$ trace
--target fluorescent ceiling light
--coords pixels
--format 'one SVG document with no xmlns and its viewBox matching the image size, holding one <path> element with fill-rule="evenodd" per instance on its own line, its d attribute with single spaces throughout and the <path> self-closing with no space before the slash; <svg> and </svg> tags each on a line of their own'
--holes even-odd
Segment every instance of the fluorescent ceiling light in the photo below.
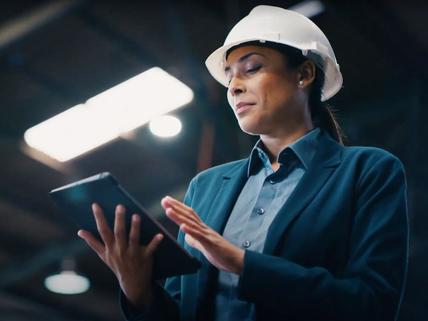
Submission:
<svg viewBox="0 0 428 321">
<path fill-rule="evenodd" d="M 320 1 L 312 0 L 307 0 L 290 7 L 287 9 L 292 10 L 298 12 L 309 18 L 318 15 L 323 12 L 325 8 L 324 4 Z"/>
<path fill-rule="evenodd" d="M 52 275 L 46 278 L 44 283 L 46 288 L 53 292 L 63 294 L 78 294 L 86 292 L 90 288 L 90 283 L 88 279 L 70 270 L 71 271 L 63 271 L 58 274 Z"/>
<path fill-rule="evenodd" d="M 69 160 L 76 157 L 143 125 L 154 118 L 183 106 L 193 100 L 193 91 L 183 83 L 160 68 L 156 67 L 148 70 L 90 99 L 86 103 L 75 106 L 27 130 L 23 136 L 28 145 L 62 162 Z"/>
<path fill-rule="evenodd" d="M 151 121 L 150 120 L 149 127 L 150 129 L 153 134 L 158 136 L 161 137 L 171 137 L 175 136 L 179 134 L 182 128 L 182 126 L 181 121 L 177 118 L 173 116 L 168 115 L 164 115 L 156 118 Z"/>
</svg>

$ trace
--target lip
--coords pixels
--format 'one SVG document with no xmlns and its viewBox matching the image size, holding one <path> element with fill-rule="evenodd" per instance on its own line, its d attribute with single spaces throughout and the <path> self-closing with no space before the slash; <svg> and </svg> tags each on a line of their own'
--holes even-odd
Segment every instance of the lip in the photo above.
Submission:
<svg viewBox="0 0 428 321">
<path fill-rule="evenodd" d="M 236 104 L 235 105 L 235 110 L 237 114 L 243 113 L 244 112 L 250 108 L 254 105 L 254 103 L 244 102 L 240 102 Z"/>
</svg>

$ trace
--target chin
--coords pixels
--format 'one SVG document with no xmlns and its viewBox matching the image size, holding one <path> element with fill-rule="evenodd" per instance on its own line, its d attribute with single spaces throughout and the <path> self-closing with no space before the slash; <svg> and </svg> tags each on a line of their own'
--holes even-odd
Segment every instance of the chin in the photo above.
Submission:
<svg viewBox="0 0 428 321">
<path fill-rule="evenodd" d="M 242 131 L 247 134 L 256 136 L 262 134 L 261 126 L 257 123 L 256 122 L 244 119 L 239 119 L 241 120 L 238 120 L 239 125 Z"/>
</svg>

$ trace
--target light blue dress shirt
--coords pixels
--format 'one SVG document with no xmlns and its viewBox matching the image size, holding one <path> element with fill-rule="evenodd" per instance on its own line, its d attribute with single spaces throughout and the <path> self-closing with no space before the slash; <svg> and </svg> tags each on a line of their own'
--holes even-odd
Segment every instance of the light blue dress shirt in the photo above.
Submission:
<svg viewBox="0 0 428 321">
<path fill-rule="evenodd" d="M 262 252 L 269 227 L 276 216 L 295 188 L 306 171 L 309 164 L 314 156 L 320 129 L 316 128 L 294 142 L 283 150 L 278 157 L 279 169 L 274 172 L 267 154 L 263 149 L 263 143 L 259 140 L 251 152 L 248 170 L 248 179 L 237 200 L 225 227 L 223 237 L 235 245 L 247 250 Z M 238 275 L 220 270 L 219 274 L 215 308 L 217 321 L 241 321 L 254 320 L 254 304 L 237 299 L 237 293 Z"/>
</svg>

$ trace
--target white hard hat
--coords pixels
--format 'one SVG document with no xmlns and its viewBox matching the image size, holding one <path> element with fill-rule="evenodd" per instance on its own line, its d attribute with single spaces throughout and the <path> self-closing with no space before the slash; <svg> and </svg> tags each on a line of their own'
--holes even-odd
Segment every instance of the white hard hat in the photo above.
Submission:
<svg viewBox="0 0 428 321">
<path fill-rule="evenodd" d="M 223 45 L 212 53 L 207 59 L 205 63 L 211 75 L 224 86 L 228 87 L 228 81 L 224 69 L 224 65 L 227 51 L 233 47 L 247 42 L 260 41 L 261 43 L 270 42 L 287 45 L 301 50 L 302 54 L 315 61 L 319 67 L 323 70 L 325 77 L 324 85 L 322 89 L 321 100 L 324 101 L 335 95 L 342 87 L 343 79 L 332 48 L 327 38 L 324 34 L 311 20 L 299 13 L 274 6 L 261 5 L 254 8 L 250 13 L 236 24 L 229 33 Z"/>
</svg>

